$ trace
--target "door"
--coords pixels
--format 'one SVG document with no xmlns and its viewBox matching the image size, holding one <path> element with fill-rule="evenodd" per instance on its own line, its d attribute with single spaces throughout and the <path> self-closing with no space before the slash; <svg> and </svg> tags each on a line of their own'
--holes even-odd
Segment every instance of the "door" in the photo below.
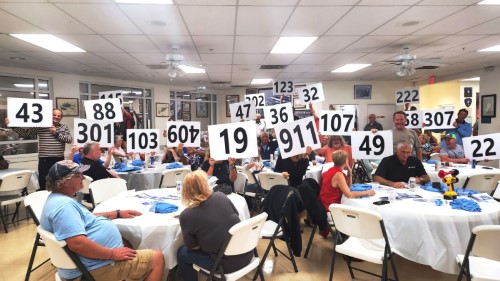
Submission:
<svg viewBox="0 0 500 281">
<path fill-rule="evenodd" d="M 376 121 L 380 123 L 385 131 L 393 128 L 393 120 L 392 116 L 393 114 L 396 110 L 396 105 L 394 104 L 368 104 L 367 106 L 367 110 L 366 119 L 361 122 L 362 126 L 358 127 L 362 130 L 369 120 L 367 119 L 368 115 L 372 113 L 376 115 Z"/>
</svg>

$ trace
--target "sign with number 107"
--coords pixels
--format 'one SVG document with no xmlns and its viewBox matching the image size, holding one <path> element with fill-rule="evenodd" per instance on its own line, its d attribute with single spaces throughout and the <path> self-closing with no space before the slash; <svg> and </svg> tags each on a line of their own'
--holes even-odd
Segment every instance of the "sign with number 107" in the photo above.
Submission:
<svg viewBox="0 0 500 281">
<path fill-rule="evenodd" d="M 280 125 L 275 127 L 276 136 L 280 150 L 280 153 L 283 159 L 306 152 L 307 146 L 310 146 L 313 150 L 321 148 L 321 147 L 317 131 L 315 126 L 314 117 L 311 116 L 306 118 Z"/>
<path fill-rule="evenodd" d="M 9 127 L 51 127 L 53 123 L 52 120 L 52 114 L 53 106 L 51 100 L 41 100 L 17 98 L 13 98 L 9 97 L 7 100 L 7 115 L 9 119 Z"/>
<path fill-rule="evenodd" d="M 385 157 L 393 155 L 393 140 L 392 131 L 378 131 L 377 133 L 373 133 L 369 131 L 356 131 L 351 133 L 352 153 L 352 157 L 356 159 L 381 159 Z"/>
</svg>

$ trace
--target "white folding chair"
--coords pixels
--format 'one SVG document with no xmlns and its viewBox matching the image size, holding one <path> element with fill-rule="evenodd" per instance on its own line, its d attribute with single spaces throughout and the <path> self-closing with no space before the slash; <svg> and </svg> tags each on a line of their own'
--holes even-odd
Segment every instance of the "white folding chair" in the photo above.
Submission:
<svg viewBox="0 0 500 281">
<path fill-rule="evenodd" d="M 474 190 L 480 192 L 484 192 L 490 194 L 492 194 L 497 184 L 500 179 L 500 173 L 491 173 L 487 174 L 481 174 L 469 176 L 465 181 L 463 187 L 466 188 Z"/>
<path fill-rule="evenodd" d="M 38 226 L 37 230 L 39 234 L 44 241 L 52 264 L 56 267 L 62 269 L 78 269 L 82 274 L 82 280 L 86 280 L 93 281 L 94 279 L 75 253 L 71 251 L 64 240 L 60 241 L 56 240 L 54 234 L 50 232 L 45 230 L 40 226 Z M 58 275 L 56 272 L 56 280 L 58 279 Z"/>
<path fill-rule="evenodd" d="M 247 170 L 242 166 L 236 166 L 237 172 L 240 173 L 245 174 L 248 180 L 247 181 L 247 186 L 249 185 L 256 184 L 257 186 L 257 192 L 251 192 L 245 191 L 244 196 L 247 196 L 252 198 L 252 211 L 253 213 L 257 213 L 259 209 L 261 200 L 264 196 L 260 183 L 255 174 L 253 174 L 251 170 Z"/>
<path fill-rule="evenodd" d="M 20 170 L 22 171 L 10 172 L 5 174 L 0 177 L 0 215 L 5 232 L 6 233 L 8 232 L 6 219 L 10 215 L 12 215 L 12 219 L 11 222 L 13 222 L 18 214 L 20 204 L 23 202 L 25 197 L 27 193 L 27 188 L 33 171 L 27 170 Z M 7 206 L 15 203 L 15 210 L 13 213 L 9 213 Z"/>
<path fill-rule="evenodd" d="M 498 201 L 500 200 L 500 181 L 498 181 L 494 191 L 493 192 L 492 197 Z"/>
<path fill-rule="evenodd" d="M 208 276 L 207 280 L 213 280 L 214 277 L 219 280 L 228 280 L 226 281 L 238 280 L 259 266 L 260 260 L 258 256 L 253 257 L 249 264 L 237 271 L 230 273 L 224 273 L 221 263 L 222 257 L 229 258 L 232 256 L 244 254 L 255 249 L 261 237 L 261 231 L 268 214 L 264 212 L 245 221 L 240 222 L 229 229 L 228 234 L 222 247 L 215 260 L 214 264 L 210 270 L 201 267 L 193 263 L 193 268 L 203 274 Z M 260 269 L 258 273 L 263 281 L 264 279 L 262 271 Z"/>
<path fill-rule="evenodd" d="M 90 184 L 93 180 L 91 177 L 84 175 L 84 179 L 82 180 L 83 186 L 82 190 L 80 191 L 84 194 L 90 194 L 90 192 L 89 188 Z"/>
<path fill-rule="evenodd" d="M 333 277 L 334 267 L 336 252 L 345 255 L 349 271 L 352 279 L 354 279 L 353 269 L 372 275 L 380 277 L 384 280 L 390 280 L 387 275 L 388 267 L 388 261 L 390 260 L 395 280 L 399 280 L 397 274 L 393 258 L 393 253 L 390 246 L 382 216 L 378 213 L 373 211 L 356 207 L 339 204 L 331 204 L 329 207 L 338 235 L 342 233 L 349 236 L 347 240 L 341 244 L 336 243 L 338 239 L 334 239 L 334 243 L 333 254 L 331 263 L 330 280 L 331 281 Z M 361 269 L 352 267 L 350 257 L 353 257 L 377 264 L 382 264 L 382 274 L 378 275 Z M 373 242 L 374 239 L 384 240 L 384 246 Z"/>
<path fill-rule="evenodd" d="M 244 195 L 245 193 L 245 189 L 247 185 L 248 179 L 246 175 L 240 172 L 237 172 L 237 178 L 233 184 L 234 186 L 234 192 L 239 194 Z"/>
<path fill-rule="evenodd" d="M 176 182 L 179 181 L 183 181 L 186 175 L 191 172 L 191 170 L 187 168 L 179 168 L 175 169 L 171 169 L 165 170 L 162 174 L 161 180 L 160 183 L 159 188 L 166 187 L 176 187 Z"/>
<path fill-rule="evenodd" d="M 108 178 L 94 181 L 89 185 L 90 194 L 92 199 L 93 208 L 105 200 L 114 197 L 123 192 L 127 191 L 126 180 L 119 178 Z"/>
<path fill-rule="evenodd" d="M 50 193 L 49 191 L 43 190 L 36 192 L 32 193 L 26 196 L 24 200 L 24 204 L 30 215 L 37 226 L 39 225 L 43 207 Z M 46 260 L 34 268 L 33 267 L 34 260 L 37 252 L 38 246 L 45 246 L 38 233 L 37 234 L 34 243 L 28 266 L 27 271 L 25 277 L 25 281 L 28 281 L 31 273 L 47 262 L 49 259 Z"/>
<path fill-rule="evenodd" d="M 431 153 L 430 156 L 430 160 L 434 160 L 441 161 L 441 159 L 439 153 L 435 152 L 436 153 Z"/>
<path fill-rule="evenodd" d="M 473 228 L 469 242 L 466 250 L 465 255 L 461 254 L 457 255 L 456 259 L 460 269 L 459 275 L 457 281 L 462 280 L 464 274 L 466 276 L 466 280 L 487 280 L 491 281 L 496 280 L 500 280 L 500 243 L 498 243 L 498 239 L 500 236 L 500 225 L 481 225 Z"/>
<path fill-rule="evenodd" d="M 266 190 L 270 190 L 273 186 L 278 185 L 289 185 L 288 180 L 284 178 L 284 177 L 281 173 L 269 172 L 262 172 L 258 175 L 260 183 L 262 189 Z"/>
</svg>

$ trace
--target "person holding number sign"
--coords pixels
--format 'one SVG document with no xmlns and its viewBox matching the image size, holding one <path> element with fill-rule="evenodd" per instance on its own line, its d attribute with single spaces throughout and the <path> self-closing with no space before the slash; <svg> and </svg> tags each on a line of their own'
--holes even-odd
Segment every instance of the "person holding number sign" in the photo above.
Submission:
<svg viewBox="0 0 500 281">
<path fill-rule="evenodd" d="M 392 129 L 393 135 L 393 150 L 396 154 L 397 145 L 400 141 L 405 140 L 409 141 L 414 149 L 414 153 L 417 158 L 422 162 L 422 155 L 421 146 L 420 142 L 418 138 L 418 134 L 413 130 L 406 128 L 406 114 L 402 111 L 398 111 L 393 114 L 393 118 L 394 128 Z"/>
<path fill-rule="evenodd" d="M 457 143 L 456 139 L 456 135 L 451 133 L 449 133 L 443 136 L 446 146 L 440 150 L 440 154 L 439 154 L 441 161 L 445 162 L 449 162 L 467 164 L 470 160 L 465 157 L 465 153 L 463 147 Z"/>
<path fill-rule="evenodd" d="M 68 126 L 60 123 L 63 117 L 63 114 L 61 110 L 56 108 L 57 109 L 53 109 L 52 116 L 53 125 L 48 128 L 34 127 L 36 128 L 24 128 L 12 127 L 13 130 L 22 137 L 34 137 L 38 136 L 39 142 L 39 148 L 38 153 L 39 161 L 38 165 L 39 183 L 41 190 L 45 190 L 46 177 L 50 168 L 58 161 L 64 160 L 65 144 L 71 144 L 73 140 Z M 7 117 L 5 120 L 6 126 L 10 123 Z"/>
<path fill-rule="evenodd" d="M 396 188 L 405 188 L 410 177 L 416 177 L 416 184 L 422 185 L 430 181 L 430 179 L 425 170 L 421 161 L 412 155 L 412 143 L 407 140 L 400 140 L 397 144 L 396 154 L 383 158 L 378 167 L 374 176 L 374 181 L 378 182 L 382 185 L 390 186 Z"/>
<path fill-rule="evenodd" d="M 325 157 L 325 163 L 329 163 L 333 161 L 333 160 L 332 156 L 335 151 L 341 150 L 345 152 L 348 156 L 348 161 L 347 161 L 351 167 L 354 163 L 352 156 L 352 147 L 346 144 L 346 143 L 343 137 L 339 135 L 333 135 L 329 137 L 328 145 L 321 148 L 318 152 L 319 155 Z"/>
<path fill-rule="evenodd" d="M 432 131 L 436 133 L 441 133 L 446 132 L 446 134 L 453 134 L 455 135 L 456 143 L 461 146 L 463 146 L 463 141 L 462 139 L 466 137 L 470 137 L 472 134 L 472 125 L 464 120 L 468 117 L 468 111 L 465 109 L 460 109 L 457 115 L 457 118 L 453 124 L 454 129 L 446 129 L 445 131 L 433 130 Z M 445 142 L 441 141 L 441 148 L 443 148 L 447 146 Z"/>
<path fill-rule="evenodd" d="M 89 142 L 83 145 L 83 153 L 84 157 L 81 161 L 82 164 L 91 166 L 88 170 L 83 173 L 90 177 L 95 181 L 106 178 L 114 178 L 112 177 L 118 178 L 119 176 L 107 169 L 98 161 L 101 157 L 101 153 L 100 144 L 96 142 Z M 114 147 L 111 147 L 108 153 L 107 157 L 106 162 L 109 162 L 114 151 Z"/>
<path fill-rule="evenodd" d="M 282 159 L 281 155 L 278 157 L 274 171 L 275 172 L 280 172 L 283 174 L 284 178 L 289 180 L 289 186 L 296 188 L 296 187 L 302 183 L 303 178 L 306 173 L 307 169 L 309 165 L 309 156 L 312 152 L 312 148 L 308 145 L 305 153 L 297 155 L 284 159 Z"/>
<path fill-rule="evenodd" d="M 277 147 L 278 149 L 278 143 L 276 140 L 270 141 L 269 133 L 267 132 L 263 132 L 260 136 L 260 142 L 261 140 L 260 149 L 260 156 L 262 160 L 270 160 L 270 155 L 273 155 L 276 150 Z"/>
<path fill-rule="evenodd" d="M 210 148 L 207 148 L 205 155 L 205 160 L 202 165 L 201 169 L 206 172 L 208 176 L 213 176 L 217 177 L 216 184 L 227 184 L 233 187 L 233 183 L 237 180 L 237 174 L 235 166 L 236 158 L 228 158 L 228 160 L 218 161 L 210 157 Z"/>
</svg>

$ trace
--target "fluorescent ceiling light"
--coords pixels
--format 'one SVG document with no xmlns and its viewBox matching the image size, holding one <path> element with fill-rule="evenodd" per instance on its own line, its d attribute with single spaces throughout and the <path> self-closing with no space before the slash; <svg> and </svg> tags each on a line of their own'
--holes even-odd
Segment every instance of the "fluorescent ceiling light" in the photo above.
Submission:
<svg viewBox="0 0 500 281">
<path fill-rule="evenodd" d="M 319 37 L 280 37 L 280 38 L 271 51 L 271 53 L 281 54 L 290 53 L 301 53 Z"/>
<path fill-rule="evenodd" d="M 86 52 L 85 50 L 81 49 L 76 46 L 57 37 L 53 35 L 49 34 L 9 34 L 12 36 L 30 43 L 51 51 L 54 52 Z"/>
<path fill-rule="evenodd" d="M 460 81 L 480 81 L 480 77 L 472 77 L 474 78 L 463 79 Z"/>
<path fill-rule="evenodd" d="M 123 4 L 172 4 L 172 0 L 115 0 L 116 3 Z"/>
<path fill-rule="evenodd" d="M 332 71 L 330 72 L 335 73 L 345 73 L 354 72 L 367 67 L 371 65 L 372 64 L 347 64 L 343 66 Z"/>
<path fill-rule="evenodd" d="M 487 48 L 479 50 L 477 51 L 480 52 L 499 52 L 500 50 L 500 45 L 495 45 L 497 46 L 494 46 Z"/>
<path fill-rule="evenodd" d="M 480 2 L 479 1 L 478 5 L 500 5 L 500 0 L 484 0 Z"/>
<path fill-rule="evenodd" d="M 189 74 L 196 73 L 206 73 L 205 70 L 206 69 L 194 67 L 190 66 L 182 65 L 177 66 L 184 71 L 184 72 Z"/>
<path fill-rule="evenodd" d="M 251 83 L 253 85 L 262 85 L 270 83 L 272 80 L 273 79 L 269 79 L 265 78 L 267 79 L 253 79 Z"/>
<path fill-rule="evenodd" d="M 32 84 L 14 84 L 15 87 L 22 88 L 32 88 L 35 86 Z M 41 87 L 47 87 L 47 84 L 43 83 L 39 83 L 38 86 Z"/>
</svg>

